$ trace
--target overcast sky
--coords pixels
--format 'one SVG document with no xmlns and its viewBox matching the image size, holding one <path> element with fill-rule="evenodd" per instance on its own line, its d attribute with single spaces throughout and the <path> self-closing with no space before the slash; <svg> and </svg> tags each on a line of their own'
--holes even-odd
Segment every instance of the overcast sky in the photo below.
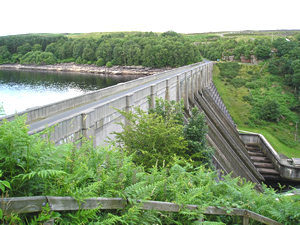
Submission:
<svg viewBox="0 0 300 225">
<path fill-rule="evenodd" d="M 118 31 L 143 31 L 164 32 L 170 30 L 182 33 L 196 33 L 218 31 L 255 30 L 286 29 L 300 29 L 300 0 L 197 0 L 88 0 L 0 0 L 0 36 L 13 34 L 36 33 L 78 33 L 95 32 Z"/>
</svg>

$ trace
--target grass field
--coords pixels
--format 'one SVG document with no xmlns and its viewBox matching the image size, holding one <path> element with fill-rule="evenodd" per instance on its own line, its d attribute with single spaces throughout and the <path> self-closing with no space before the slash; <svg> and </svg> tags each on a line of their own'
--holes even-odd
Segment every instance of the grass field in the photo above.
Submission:
<svg viewBox="0 0 300 225">
<path fill-rule="evenodd" d="M 261 125 L 257 126 L 253 126 L 253 124 L 249 123 L 249 119 L 251 115 L 251 110 L 252 106 L 247 102 L 243 101 L 243 96 L 247 95 L 250 91 L 245 87 L 235 88 L 235 87 L 221 80 L 220 73 L 218 66 L 214 66 L 213 78 L 216 86 L 220 95 L 238 128 L 238 129 L 258 133 L 260 133 L 265 136 L 265 137 L 279 154 L 283 154 L 288 157 L 295 157 L 300 158 L 300 146 L 299 141 L 297 142 L 294 141 L 295 133 L 295 125 L 291 123 L 285 121 L 275 122 L 266 122 Z"/>
</svg>

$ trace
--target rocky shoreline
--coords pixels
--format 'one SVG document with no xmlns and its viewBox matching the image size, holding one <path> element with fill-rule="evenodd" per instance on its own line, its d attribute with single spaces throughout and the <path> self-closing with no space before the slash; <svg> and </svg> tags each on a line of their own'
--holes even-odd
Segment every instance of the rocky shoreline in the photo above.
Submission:
<svg viewBox="0 0 300 225">
<path fill-rule="evenodd" d="M 109 68 L 104 66 L 100 67 L 94 65 L 90 65 L 70 63 L 61 63 L 63 64 L 47 65 L 34 65 L 12 64 L 4 64 L 0 65 L 0 70 L 11 70 L 30 71 L 53 72 L 63 72 L 78 73 L 82 74 L 86 73 L 90 74 L 110 76 L 135 76 L 137 77 L 150 75 L 168 70 L 168 68 L 159 69 L 140 66 L 114 66 Z"/>
</svg>

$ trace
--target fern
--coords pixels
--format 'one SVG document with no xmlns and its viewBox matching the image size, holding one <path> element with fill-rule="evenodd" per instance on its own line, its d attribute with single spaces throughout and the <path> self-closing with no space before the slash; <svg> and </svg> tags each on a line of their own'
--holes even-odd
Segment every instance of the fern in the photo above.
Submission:
<svg viewBox="0 0 300 225">
<path fill-rule="evenodd" d="M 23 180 L 29 180 L 35 177 L 38 177 L 44 179 L 50 179 L 54 177 L 62 176 L 67 175 L 67 173 L 63 171 L 50 169 L 45 169 L 47 170 L 41 170 L 37 172 L 35 171 L 25 174 L 21 174 L 16 177 L 17 178 L 21 178 Z"/>
</svg>

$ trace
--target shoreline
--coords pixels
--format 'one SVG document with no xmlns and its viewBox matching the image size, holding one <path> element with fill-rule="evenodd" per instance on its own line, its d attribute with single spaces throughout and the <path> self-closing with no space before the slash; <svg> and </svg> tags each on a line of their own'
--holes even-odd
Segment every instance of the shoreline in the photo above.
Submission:
<svg viewBox="0 0 300 225">
<path fill-rule="evenodd" d="M 136 77 L 140 77 L 152 75 L 156 73 L 162 72 L 171 69 L 169 68 L 161 68 L 163 69 L 156 68 L 152 68 L 140 66 L 114 66 L 109 68 L 104 66 L 100 67 L 93 65 L 82 64 L 68 63 L 63 63 L 59 64 L 49 65 L 15 64 L 4 64 L 0 65 L 0 70 L 28 71 L 51 72 L 75 73 L 86 74 L 91 74 L 105 76 L 113 76 L 128 77 L 132 76 Z"/>
</svg>

